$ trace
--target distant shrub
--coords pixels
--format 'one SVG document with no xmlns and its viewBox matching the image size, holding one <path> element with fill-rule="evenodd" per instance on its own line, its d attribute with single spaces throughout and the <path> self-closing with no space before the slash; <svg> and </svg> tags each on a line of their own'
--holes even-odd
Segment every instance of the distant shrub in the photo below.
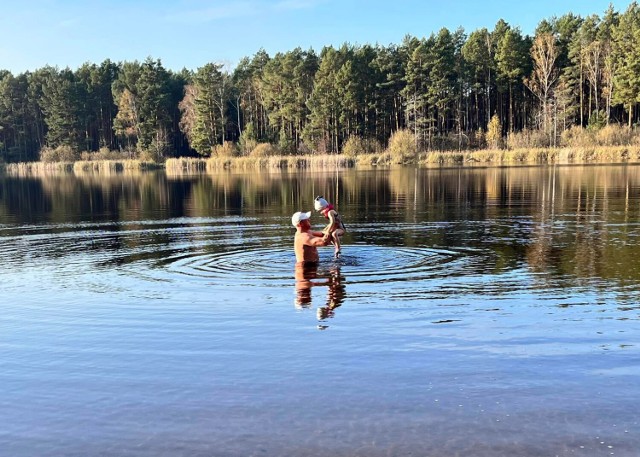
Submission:
<svg viewBox="0 0 640 457">
<path fill-rule="evenodd" d="M 487 146 L 492 149 L 498 149 L 502 147 L 502 126 L 499 118 L 497 114 L 494 114 L 489 123 L 487 132 L 486 137 Z"/>
<path fill-rule="evenodd" d="M 84 161 L 98 161 L 121 160 L 126 160 L 130 159 L 128 152 L 113 151 L 106 147 L 102 147 L 97 151 L 93 152 L 89 151 L 84 151 L 80 153 L 80 159 Z"/>
<path fill-rule="evenodd" d="M 250 157 L 266 157 L 278 155 L 280 151 L 276 147 L 269 143 L 258 143 L 250 153 Z"/>
<path fill-rule="evenodd" d="M 606 116 L 604 111 L 598 110 L 594 110 L 589 118 L 587 129 L 593 131 L 597 131 L 601 129 L 606 126 Z"/>
<path fill-rule="evenodd" d="M 451 133 L 444 135 L 437 135 L 432 137 L 431 142 L 431 149 L 441 151 L 453 151 L 457 150 L 468 149 L 470 145 L 470 137 L 463 133 Z"/>
<path fill-rule="evenodd" d="M 313 151 L 309 145 L 305 142 L 301 142 L 298 146 L 298 154 L 305 155 L 309 155 L 313 153 Z"/>
<path fill-rule="evenodd" d="M 365 140 L 365 150 L 367 154 L 379 154 L 383 153 L 385 149 L 383 146 L 381 142 L 374 138 L 370 138 Z"/>
<path fill-rule="evenodd" d="M 150 150 L 139 150 L 136 155 L 138 159 L 144 162 L 156 162 L 157 158 L 157 157 L 154 151 Z"/>
<path fill-rule="evenodd" d="M 240 136 L 238 144 L 239 152 L 240 155 L 249 155 L 255 148 L 259 144 L 256 138 L 255 129 L 253 123 L 249 121 L 246 125 Z"/>
<path fill-rule="evenodd" d="M 294 154 L 296 151 L 296 147 L 295 143 L 292 138 L 282 132 L 278 140 L 277 147 L 281 152 L 283 154 Z"/>
<path fill-rule="evenodd" d="M 94 155 L 95 160 L 121 160 L 127 158 L 124 154 L 117 151 L 113 151 L 106 147 L 101 147 Z"/>
<path fill-rule="evenodd" d="M 634 140 L 634 131 L 627 126 L 623 126 L 611 124 L 602 128 L 595 133 L 596 141 L 598 145 L 607 146 L 625 146 L 633 144 Z"/>
<path fill-rule="evenodd" d="M 486 134 L 482 129 L 478 129 L 478 130 L 471 132 L 469 136 L 469 147 L 472 149 L 483 149 L 487 147 Z"/>
<path fill-rule="evenodd" d="M 352 135 L 342 144 L 342 153 L 347 156 L 351 157 L 355 157 L 358 155 L 379 153 L 383 151 L 381 144 L 375 139 L 367 139 L 356 135 Z"/>
<path fill-rule="evenodd" d="M 40 160 L 43 162 L 72 162 L 78 160 L 81 154 L 76 153 L 70 146 L 62 145 L 55 148 L 43 147 L 40 152 Z"/>
<path fill-rule="evenodd" d="M 417 149 L 414 135 L 409 130 L 403 129 L 393 133 L 389 141 L 389 145 L 386 151 L 390 154 L 392 162 L 399 163 L 405 163 L 416 160 L 417 153 Z"/>
<path fill-rule="evenodd" d="M 593 132 L 588 131 L 580 126 L 571 126 L 570 128 L 562 132 L 560 138 L 562 146 L 569 147 L 581 147 L 586 146 L 593 145 L 595 140 Z"/>
<path fill-rule="evenodd" d="M 351 135 L 344 143 L 342 147 L 342 153 L 347 156 L 354 157 L 360 154 L 364 153 L 364 147 L 362 138 L 358 136 Z"/>
<path fill-rule="evenodd" d="M 583 128 L 579 126 L 573 126 L 561 133 L 561 142 L 564 147 L 576 147 L 587 148 L 597 146 L 627 146 L 640 144 L 640 133 L 624 125 L 610 124 L 599 129 L 591 128 Z"/>
<path fill-rule="evenodd" d="M 212 147 L 212 156 L 223 158 L 229 158 L 237 156 L 239 151 L 235 143 L 230 141 L 226 141 L 221 145 L 216 145 Z"/>
<path fill-rule="evenodd" d="M 510 149 L 533 148 L 539 148 L 548 147 L 550 141 L 548 135 L 540 130 L 524 129 L 519 132 L 511 132 L 507 137 L 507 148 Z"/>
</svg>

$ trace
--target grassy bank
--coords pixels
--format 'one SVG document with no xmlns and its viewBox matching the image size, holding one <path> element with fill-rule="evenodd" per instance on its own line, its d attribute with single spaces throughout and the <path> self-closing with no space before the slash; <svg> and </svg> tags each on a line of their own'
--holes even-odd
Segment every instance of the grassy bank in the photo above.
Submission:
<svg viewBox="0 0 640 457">
<path fill-rule="evenodd" d="M 394 155 L 388 152 L 376 154 L 362 154 L 353 156 L 337 155 L 280 156 L 254 158 L 249 157 L 221 158 L 217 157 L 205 159 L 189 158 L 168 159 L 165 166 L 168 172 L 178 173 L 191 172 L 210 172 L 222 170 L 239 170 L 299 169 L 320 170 L 325 169 L 385 167 L 395 165 L 416 165 L 428 167 L 455 166 L 506 166 L 548 164 L 578 164 L 631 163 L 640 162 L 640 146 L 604 146 L 596 147 L 541 148 L 504 150 L 500 149 L 473 151 L 425 152 L 412 155 Z"/>
<path fill-rule="evenodd" d="M 419 154 L 418 164 L 423 165 L 455 165 L 459 166 L 479 164 L 488 165 L 522 165 L 545 164 L 578 164 L 631 163 L 640 162 L 640 146 L 599 146 L 596 147 L 533 148 L 506 150 L 502 149 L 461 152 L 435 152 Z"/>
<path fill-rule="evenodd" d="M 127 171 L 146 171 L 156 169 L 162 169 L 164 165 L 138 160 L 113 160 L 91 161 L 81 160 L 74 162 L 41 162 L 13 163 L 4 165 L 4 172 L 11 175 L 22 176 L 35 175 L 58 174 L 68 174 L 97 173 L 104 174 L 121 173 Z"/>
<path fill-rule="evenodd" d="M 167 172 L 179 173 L 184 172 L 213 172 L 223 170 L 236 170 L 240 171 L 255 170 L 310 169 L 320 169 L 353 168 L 358 164 L 354 158 L 336 154 L 336 155 L 277 156 L 263 157 L 222 157 L 200 158 L 185 158 L 167 159 L 165 166 Z"/>
<path fill-rule="evenodd" d="M 106 160 L 94 161 L 84 160 L 73 162 L 40 162 L 5 164 L 0 164 L 0 171 L 16 176 L 51 174 L 113 174 L 129 172 L 141 172 L 165 168 L 168 173 L 177 174 L 216 172 L 226 170 L 243 171 L 266 170 L 328 170 L 354 168 L 388 167 L 402 165 L 409 166 L 440 167 L 507 166 L 553 164 L 594 164 L 617 163 L 640 163 L 640 146 L 608 146 L 586 147 L 501 149 L 470 151 L 422 152 L 410 155 L 387 152 L 368 154 L 346 155 L 342 154 L 286 156 L 250 157 L 170 158 L 163 164 L 137 160 Z"/>
</svg>

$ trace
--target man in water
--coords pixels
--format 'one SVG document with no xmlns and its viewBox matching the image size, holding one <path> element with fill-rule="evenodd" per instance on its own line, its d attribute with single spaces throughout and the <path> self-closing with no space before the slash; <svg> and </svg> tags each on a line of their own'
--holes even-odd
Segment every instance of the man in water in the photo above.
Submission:
<svg viewBox="0 0 640 457">
<path fill-rule="evenodd" d="M 322 246 L 326 246 L 331 242 L 330 233 L 325 234 L 319 231 L 315 231 L 311 230 L 310 218 L 311 212 L 296 212 L 292 217 L 292 225 L 297 228 L 294 240 L 294 248 L 296 259 L 296 265 L 306 266 L 315 265 L 319 262 L 319 257 L 317 247 Z"/>
<path fill-rule="evenodd" d="M 327 306 L 318 308 L 318 319 L 323 320 L 332 315 L 334 308 L 340 306 L 344 297 L 344 287 L 341 283 L 341 278 L 339 270 L 333 271 L 328 279 L 319 283 L 312 280 L 318 279 L 318 270 L 319 256 L 316 247 L 331 245 L 331 234 L 311 230 L 310 218 L 311 212 L 296 212 L 292 217 L 292 224 L 296 229 L 294 244 L 296 259 L 295 273 L 296 285 L 296 296 L 295 305 L 299 308 L 304 308 L 311 305 L 311 287 L 322 285 L 329 286 Z M 324 329 L 326 325 L 319 328 Z"/>
</svg>

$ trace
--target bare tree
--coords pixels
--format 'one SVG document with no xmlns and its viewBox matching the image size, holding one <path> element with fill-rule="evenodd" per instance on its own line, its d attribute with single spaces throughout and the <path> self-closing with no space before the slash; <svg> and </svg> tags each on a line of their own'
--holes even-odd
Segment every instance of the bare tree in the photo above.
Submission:
<svg viewBox="0 0 640 457">
<path fill-rule="evenodd" d="M 530 78 L 525 79 L 525 84 L 540 101 L 543 127 L 545 132 L 550 132 L 551 107 L 552 103 L 550 103 L 553 93 L 553 89 L 558 79 L 558 71 L 555 64 L 558 54 L 558 50 L 555 37 L 550 33 L 542 33 L 535 38 L 531 51 L 534 67 Z"/>
<path fill-rule="evenodd" d="M 194 85 L 190 84 L 185 86 L 184 90 L 185 94 L 183 99 L 180 101 L 178 106 L 181 113 L 181 118 L 179 123 L 179 127 L 191 143 L 192 140 L 192 135 L 196 119 L 195 104 L 195 100 L 197 97 L 197 89 Z"/>
<path fill-rule="evenodd" d="M 602 71 L 602 78 L 603 86 L 602 93 L 606 101 L 606 120 L 608 124 L 610 120 L 612 100 L 614 83 L 615 63 L 612 57 L 612 51 L 610 43 L 606 43 L 604 47 L 604 65 Z"/>
<path fill-rule="evenodd" d="M 583 51 L 585 54 L 585 59 L 587 74 L 587 78 L 588 80 L 594 95 L 595 112 L 599 112 L 600 106 L 600 99 L 599 86 L 602 75 L 602 69 L 604 58 L 604 47 L 600 40 L 595 40 L 586 47 Z M 591 115 L 589 112 L 589 119 Z"/>
</svg>

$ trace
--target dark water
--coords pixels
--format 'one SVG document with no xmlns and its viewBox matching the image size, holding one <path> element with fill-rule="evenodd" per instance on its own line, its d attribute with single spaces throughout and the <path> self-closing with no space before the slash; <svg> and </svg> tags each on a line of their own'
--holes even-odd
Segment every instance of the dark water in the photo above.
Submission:
<svg viewBox="0 0 640 457">
<path fill-rule="evenodd" d="M 0 177 L 0 456 L 605 456 L 640 456 L 640 166 L 587 167 L 450 170 L 412 170 L 168 177 L 163 174 L 25 178 Z M 336 204 L 347 226 L 342 259 L 334 262 L 331 248 L 321 249 L 321 264 L 309 280 L 295 281 L 290 215 L 297 210 L 311 210 L 314 196 L 320 193 Z M 322 227 L 321 216 L 313 214 L 314 227 Z"/>
</svg>

